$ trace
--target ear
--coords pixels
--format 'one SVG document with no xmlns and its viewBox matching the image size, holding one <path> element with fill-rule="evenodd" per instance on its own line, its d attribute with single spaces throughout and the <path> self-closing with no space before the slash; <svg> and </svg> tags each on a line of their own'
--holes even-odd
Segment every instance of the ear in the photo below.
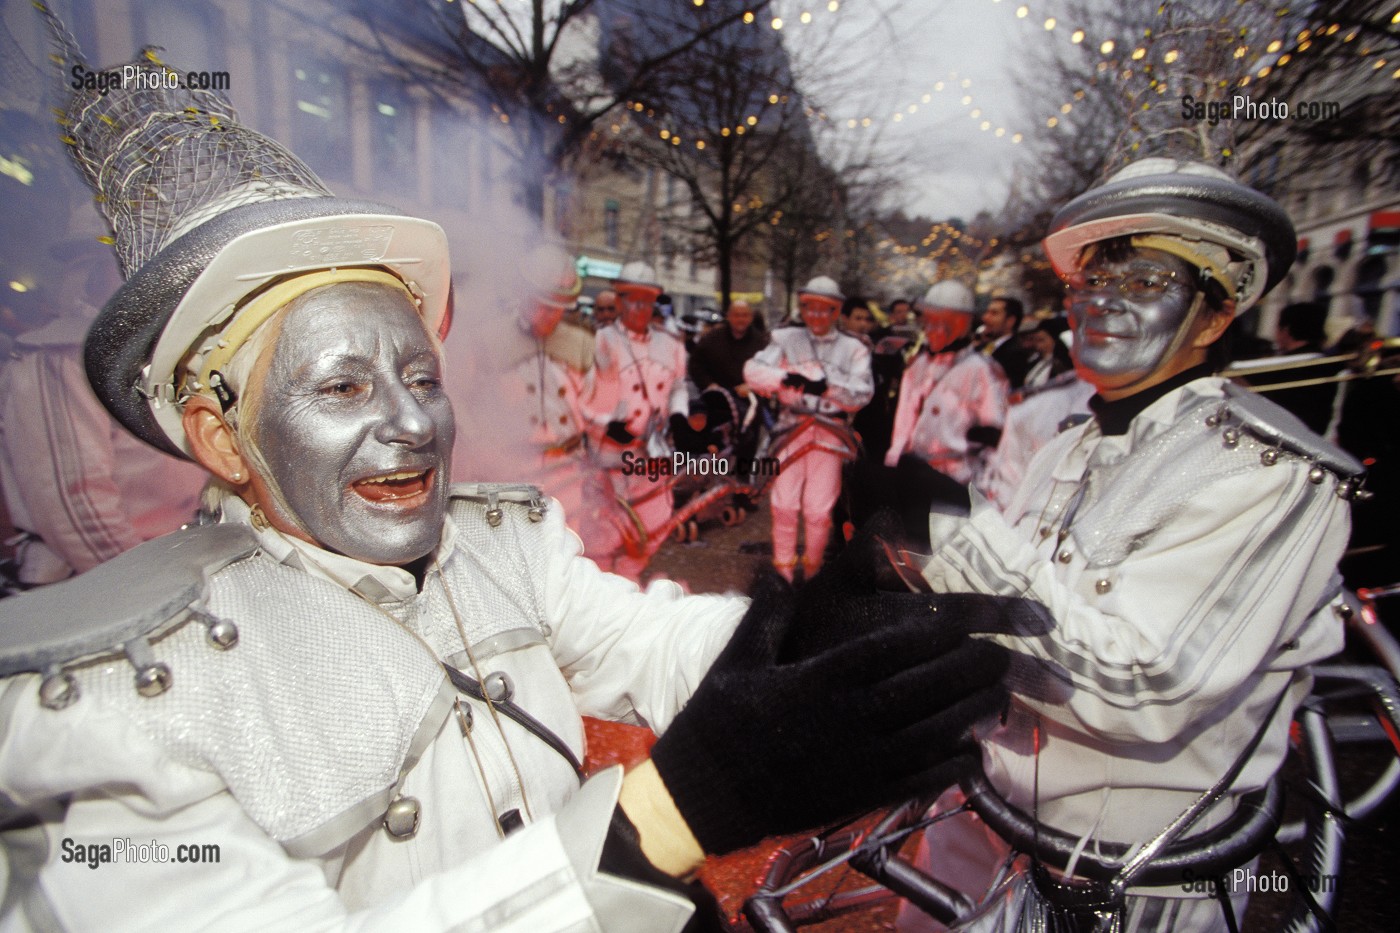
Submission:
<svg viewBox="0 0 1400 933">
<path fill-rule="evenodd" d="M 1235 301 L 1231 300 L 1226 300 L 1219 311 L 1212 312 L 1209 308 L 1202 309 L 1206 312 L 1201 319 L 1191 346 L 1198 349 L 1204 349 L 1218 341 L 1234 320 Z"/>
<path fill-rule="evenodd" d="M 182 422 L 192 452 L 196 460 L 209 471 L 235 488 L 244 488 L 251 480 L 251 469 L 238 449 L 234 432 L 224 420 L 221 411 L 213 400 L 203 396 L 193 396 L 186 402 Z"/>
</svg>

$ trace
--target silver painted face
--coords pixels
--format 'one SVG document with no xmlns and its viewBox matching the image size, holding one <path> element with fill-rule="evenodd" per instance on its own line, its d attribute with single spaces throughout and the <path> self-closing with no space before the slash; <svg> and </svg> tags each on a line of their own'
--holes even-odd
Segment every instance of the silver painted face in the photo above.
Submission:
<svg viewBox="0 0 1400 933">
<path fill-rule="evenodd" d="M 1181 348 L 1180 334 L 1189 321 L 1197 293 L 1194 267 L 1176 256 L 1156 250 L 1142 249 L 1121 260 L 1108 261 L 1096 256 L 1070 280 L 1066 298 L 1070 326 L 1074 332 L 1073 355 L 1077 367 L 1086 380 L 1102 389 L 1129 386 L 1152 375 Z"/>
<path fill-rule="evenodd" d="M 288 312 L 261 389 L 255 438 L 285 503 L 318 545 L 360 560 L 381 565 L 404 565 L 429 553 L 438 543 L 447 504 L 454 422 L 451 405 L 441 386 L 441 361 L 409 298 L 389 287 L 348 283 L 309 292 Z"/>
</svg>

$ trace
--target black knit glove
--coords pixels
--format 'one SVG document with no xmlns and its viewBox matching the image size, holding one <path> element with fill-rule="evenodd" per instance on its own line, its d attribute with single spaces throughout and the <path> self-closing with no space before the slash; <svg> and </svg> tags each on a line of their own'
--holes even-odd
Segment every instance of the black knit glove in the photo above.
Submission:
<svg viewBox="0 0 1400 933">
<path fill-rule="evenodd" d="M 605 434 L 610 439 L 621 445 L 627 445 L 631 443 L 635 440 L 635 435 L 628 430 L 624 421 L 620 420 L 613 420 L 608 423 Z"/>
<path fill-rule="evenodd" d="M 765 578 L 757 588 L 751 608 L 693 696 L 653 748 L 652 759 L 678 809 L 705 851 L 719 854 L 749 845 L 766 836 L 809 828 L 950 784 L 977 754 L 969 732 L 973 724 L 1001 710 L 1007 699 L 998 681 L 1006 666 L 1006 651 L 988 642 L 964 638 L 949 651 L 933 636 L 938 620 L 927 614 L 858 635 L 814 656 L 785 663 L 777 658 L 794 618 L 791 591 L 777 578 Z"/>
<path fill-rule="evenodd" d="M 809 381 L 806 377 L 799 373 L 790 372 L 783 378 L 782 385 L 786 387 L 804 390 Z"/>
<path fill-rule="evenodd" d="M 1044 635 L 1053 625 L 1047 610 L 1038 603 L 1027 599 L 971 593 L 910 592 L 892 563 L 898 558 L 900 523 L 891 513 L 881 512 L 856 535 L 836 559 L 828 564 L 796 594 L 797 618 L 779 655 L 784 661 L 816 656 L 861 634 L 923 618 L 928 620 L 927 631 L 937 650 L 952 651 L 972 633 L 1028 635 Z"/>
<path fill-rule="evenodd" d="M 816 380 L 808 380 L 803 393 L 817 396 L 822 396 L 828 391 L 829 387 L 828 381 L 825 378 Z"/>
</svg>

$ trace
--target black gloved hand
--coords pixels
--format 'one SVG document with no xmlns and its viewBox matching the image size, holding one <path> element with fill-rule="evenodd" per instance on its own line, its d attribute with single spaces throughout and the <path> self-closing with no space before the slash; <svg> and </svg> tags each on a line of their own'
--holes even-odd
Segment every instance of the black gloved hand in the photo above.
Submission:
<svg viewBox="0 0 1400 933">
<path fill-rule="evenodd" d="M 608 423 L 605 435 L 610 439 L 621 445 L 627 445 L 631 443 L 635 440 L 635 435 L 628 430 L 624 421 L 620 420 L 613 420 Z"/>
<path fill-rule="evenodd" d="M 673 413 L 669 418 L 669 427 L 673 439 L 687 438 L 695 432 L 691 429 L 687 416 L 677 413 Z"/>
<path fill-rule="evenodd" d="M 928 636 L 938 650 L 952 650 L 971 633 L 1030 635 L 1045 634 L 1052 625 L 1047 609 L 1028 599 L 969 593 L 911 592 L 901 577 L 911 570 L 896 571 L 893 561 L 900 559 L 900 524 L 897 517 L 886 511 L 877 514 L 847 545 L 838 558 L 828 564 L 796 594 L 796 620 L 780 653 L 781 660 L 794 660 L 816 656 L 872 630 L 927 618 Z"/>
<path fill-rule="evenodd" d="M 683 817 L 706 852 L 719 854 L 752 844 L 763 837 L 812 827 L 950 784 L 976 755 L 971 725 L 1003 708 L 1007 695 L 998 683 L 1007 665 L 1007 651 L 989 642 L 965 639 L 946 651 L 933 636 L 939 620 L 928 614 L 857 635 L 817 655 L 783 664 L 777 657 L 794 618 L 791 591 L 776 576 L 760 581 L 747 615 L 690 700 L 652 749 L 652 760 Z"/>
<path fill-rule="evenodd" d="M 815 380 L 808 380 L 804 392 L 816 396 L 822 396 L 828 391 L 829 385 L 826 378 Z"/>
<path fill-rule="evenodd" d="M 809 384 L 809 380 L 800 373 L 790 372 L 783 378 L 782 385 L 785 387 L 794 388 L 805 391 L 806 386 Z"/>
</svg>

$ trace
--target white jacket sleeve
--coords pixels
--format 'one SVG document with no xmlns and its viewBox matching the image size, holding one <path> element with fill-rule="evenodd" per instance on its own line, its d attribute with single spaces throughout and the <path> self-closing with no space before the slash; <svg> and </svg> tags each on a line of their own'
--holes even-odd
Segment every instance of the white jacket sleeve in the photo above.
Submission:
<svg viewBox="0 0 1400 933">
<path fill-rule="evenodd" d="M 561 508 L 551 507 L 546 514 L 546 537 L 552 542 L 545 611 L 552 631 L 551 648 L 581 713 L 607 720 L 644 723 L 660 733 L 686 702 L 732 634 L 748 606 L 747 597 L 685 594 L 677 583 L 660 579 L 643 591 L 627 579 L 601 571 L 592 561 L 582 556 L 578 538 L 565 527 Z"/>
<path fill-rule="evenodd" d="M 670 369 L 674 376 L 671 386 L 668 404 L 668 415 L 678 414 L 685 416 L 689 414 L 689 394 L 686 386 L 687 364 L 687 356 L 684 344 L 680 340 L 675 340 Z"/>
<path fill-rule="evenodd" d="M 973 424 L 1001 428 L 1005 422 L 1008 407 L 1009 385 L 1002 371 L 990 361 L 979 369 L 972 408 L 973 414 Z"/>
<path fill-rule="evenodd" d="M 743 370 L 744 381 L 752 390 L 766 397 L 777 394 L 788 371 L 784 347 L 778 339 L 774 338 L 758 353 L 745 363 Z"/>
<path fill-rule="evenodd" d="M 906 368 L 902 377 L 890 444 L 886 456 L 885 465 L 892 467 L 896 465 L 901 455 L 908 449 L 915 425 L 930 387 L 929 381 L 924 378 L 925 359 L 922 355 Z"/>
<path fill-rule="evenodd" d="M 1047 636 L 998 638 L 1038 661 L 1071 689 L 1064 702 L 1025 701 L 1043 715 L 1097 738 L 1166 742 L 1190 729 L 1245 683 L 1269 670 L 1292 670 L 1340 649 L 1341 627 L 1324 604 L 1332 594 L 1334 569 L 1348 538 L 1347 504 L 1307 480 L 1306 462 L 1257 469 L 1216 481 L 1185 504 L 1180 514 L 1114 568 L 1089 568 L 1070 538 L 1057 550 L 1054 536 L 1040 538 L 1032 520 L 1012 528 L 996 507 L 982 506 L 932 557 L 924 573 L 935 590 L 1022 596 L 1044 603 L 1055 622 Z"/>
<path fill-rule="evenodd" d="M 854 412 L 865 406 L 873 398 L 874 388 L 870 351 L 865 345 L 851 339 L 855 344 L 845 367 L 829 367 L 827 374 L 829 387 L 824 399 L 832 403 L 845 412 Z"/>
<path fill-rule="evenodd" d="M 25 855 L 38 855 L 37 878 L 23 879 L 23 860 L 7 845 L 8 913 L 0 919 L 3 930 L 145 931 L 153 930 L 394 933 L 401 931 L 479 930 L 483 933 L 559 933 L 581 929 L 679 931 L 692 908 L 672 893 L 597 873 L 596 866 L 621 784 L 620 768 L 594 777 L 561 812 L 522 828 L 498 844 L 449 869 L 427 877 L 398 896 L 371 909 L 348 912 L 319 861 L 293 858 L 250 819 L 216 775 L 175 762 L 124 720 L 88 700 L 55 714 L 34 703 L 38 679 L 28 675 L 10 682 L 4 700 L 10 710 L 0 751 L 0 783 L 9 817 L 68 788 L 84 788 L 67 807 L 30 831 Z"/>
<path fill-rule="evenodd" d="M 5 443 L 16 466 L 17 497 L 24 503 L 32 524 L 26 529 L 38 535 L 79 574 L 142 542 L 125 507 L 114 473 L 115 459 L 112 438 L 117 425 L 88 388 L 79 354 L 55 349 L 28 355 L 11 365 L 19 368 L 11 376 L 12 385 L 28 375 L 26 390 L 5 401 Z"/>
</svg>

